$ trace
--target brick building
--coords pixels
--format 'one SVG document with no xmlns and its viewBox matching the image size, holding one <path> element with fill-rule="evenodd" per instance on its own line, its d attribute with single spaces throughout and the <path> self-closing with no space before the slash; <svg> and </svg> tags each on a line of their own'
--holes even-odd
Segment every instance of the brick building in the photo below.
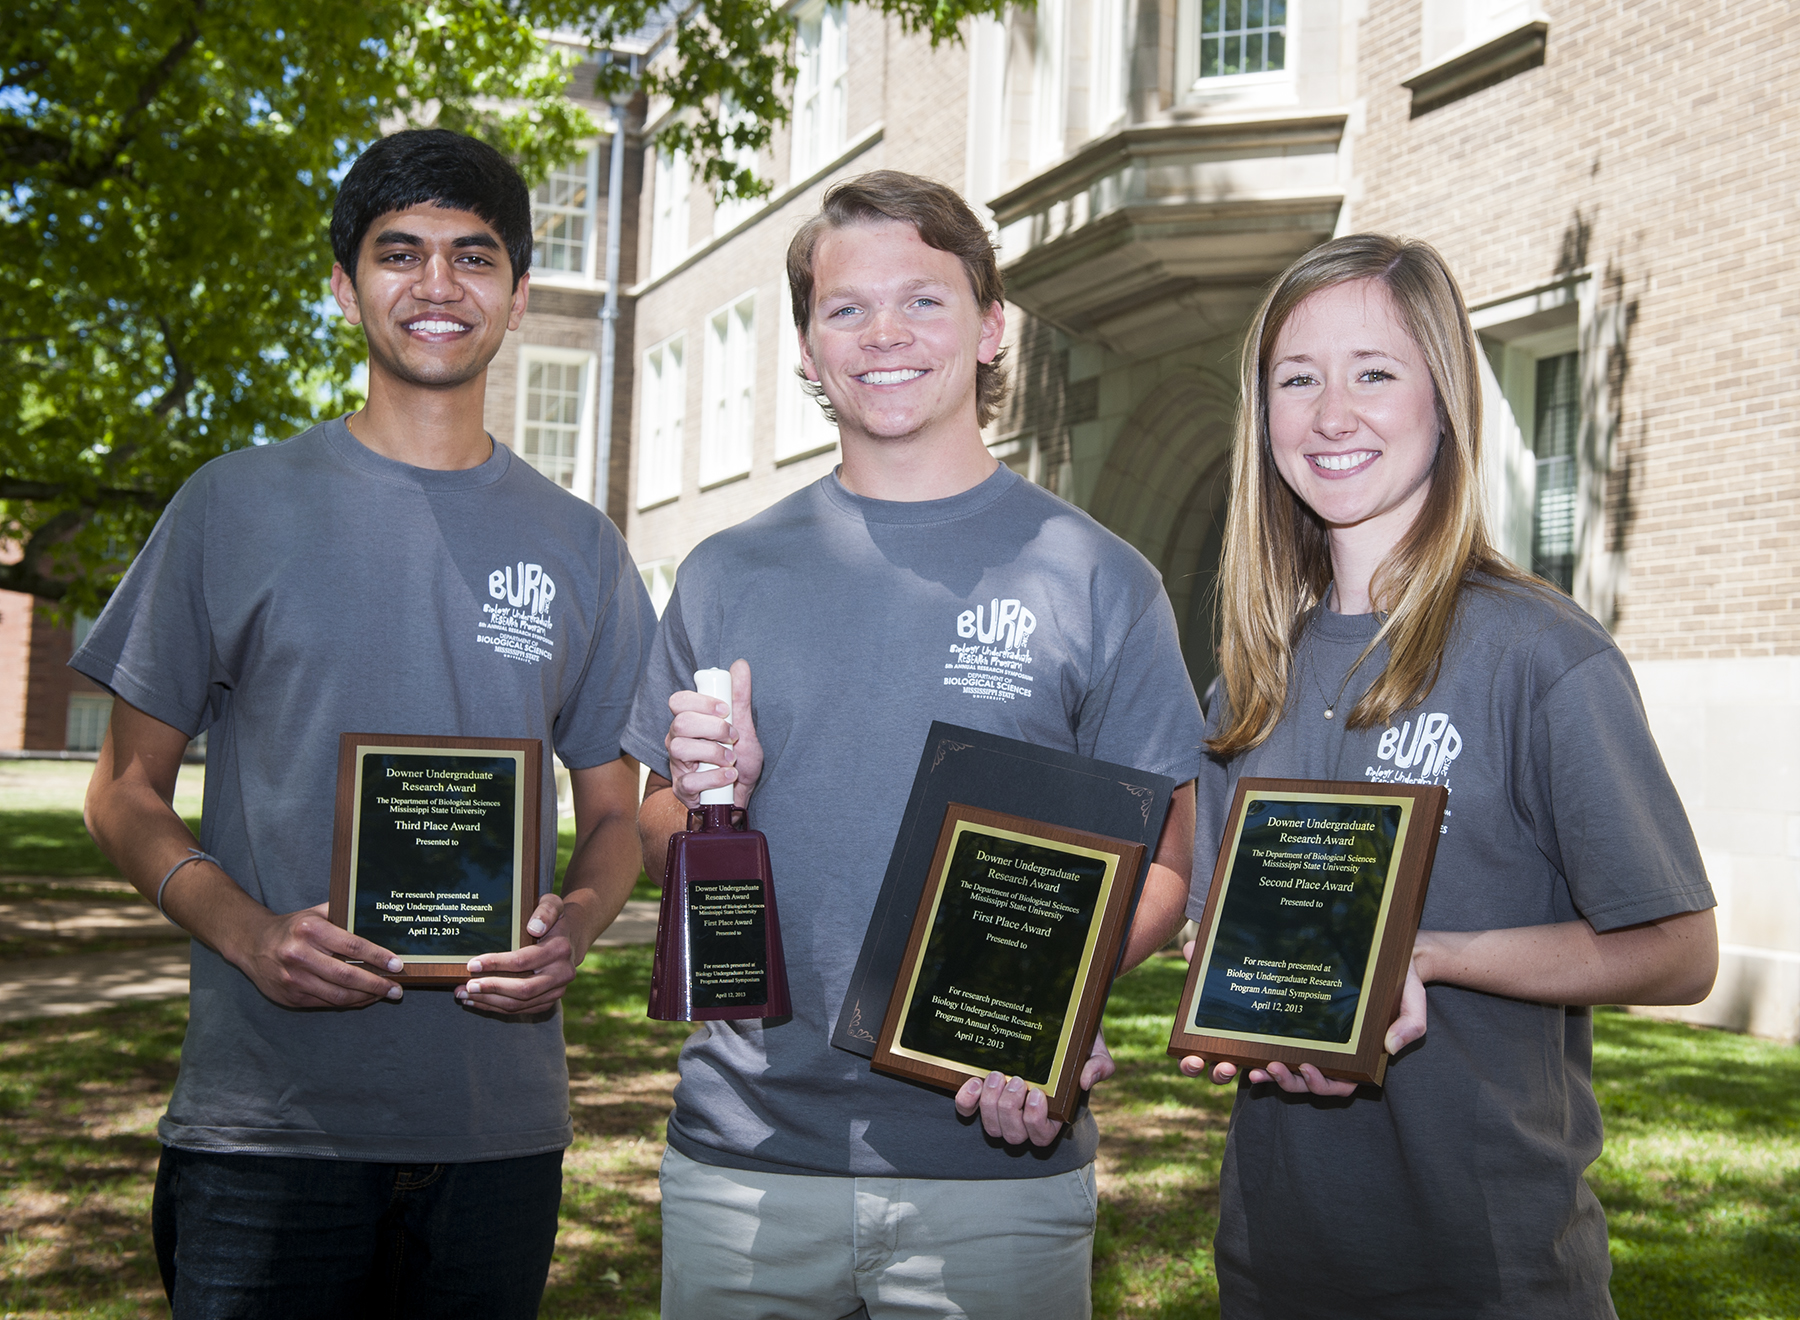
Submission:
<svg viewBox="0 0 1800 1320">
<path fill-rule="evenodd" d="M 992 213 L 1008 280 L 1013 397 L 989 440 L 997 455 L 1089 511 L 1140 549 L 1164 573 L 1197 687 L 1213 675 L 1210 602 L 1242 329 L 1266 282 L 1296 255 L 1333 234 L 1381 228 L 1434 242 L 1457 271 L 1483 342 L 1494 524 L 1505 552 L 1563 585 L 1614 632 L 1633 666 L 1719 893 L 1724 962 L 1715 994 L 1685 1016 L 1790 1038 L 1800 1035 L 1800 489 L 1791 469 L 1796 444 L 1800 155 L 1800 18 L 1776 0 L 1713 11 L 1668 2 L 1449 0 L 1040 0 L 1035 11 L 968 25 L 966 44 L 934 51 L 870 9 L 802 7 L 796 116 L 756 165 L 776 189 L 765 205 L 716 207 L 677 158 L 654 158 L 641 197 L 634 437 L 626 529 L 659 601 L 691 546 L 830 470 L 834 439 L 798 388 L 781 259 L 788 238 L 832 179 L 888 165 L 948 181 Z"/>
</svg>

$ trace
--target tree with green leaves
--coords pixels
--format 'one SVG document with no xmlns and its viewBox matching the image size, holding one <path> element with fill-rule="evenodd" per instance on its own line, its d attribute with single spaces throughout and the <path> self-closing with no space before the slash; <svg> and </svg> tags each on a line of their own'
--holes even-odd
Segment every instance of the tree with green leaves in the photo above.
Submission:
<svg viewBox="0 0 1800 1320">
<path fill-rule="evenodd" d="M 331 260 L 326 234 L 337 176 L 383 128 L 410 121 L 457 128 L 493 141 L 536 181 L 598 129 L 565 95 L 575 56 L 545 32 L 568 33 L 610 50 L 629 34 L 662 31 L 667 39 L 646 66 L 601 61 L 598 94 L 623 100 L 642 90 L 675 106 L 665 134 L 719 191 L 755 194 L 767 187 L 730 163 L 734 151 L 762 148 L 786 113 L 793 80 L 791 16 L 773 0 L 728 0 L 676 9 L 635 0 L 605 7 L 582 0 L 309 0 L 19 0 L 0 42 L 0 338 L 0 585 L 73 611 L 103 604 L 169 498 L 202 462 L 234 448 L 287 436 L 346 408 L 362 345 L 325 296 Z M 1005 0 L 878 0 L 909 29 L 948 41 L 968 14 L 999 12 Z"/>
</svg>

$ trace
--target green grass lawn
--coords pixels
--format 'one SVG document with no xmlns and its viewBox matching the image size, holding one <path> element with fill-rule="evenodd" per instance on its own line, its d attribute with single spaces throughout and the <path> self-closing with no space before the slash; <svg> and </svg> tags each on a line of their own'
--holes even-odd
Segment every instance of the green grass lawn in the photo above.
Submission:
<svg viewBox="0 0 1800 1320">
<path fill-rule="evenodd" d="M 1800 1316 L 1800 1051 L 1773 1043 L 1605 1012 L 1597 1017 L 1596 1076 L 1610 1136 L 1590 1179 L 1612 1220 L 1616 1304 L 1624 1320 L 1697 1320 Z M 0 1311 L 27 1316 L 152 1317 L 163 1313 L 148 1232 L 148 1207 L 156 1154 L 154 1127 L 175 1071 L 186 1006 L 176 1001 L 73 1018 L 0 1026 Z M 1095 1262 L 1095 1314 L 1102 1317 L 1204 1317 L 1218 1314 L 1210 1252 L 1229 1093 L 1180 1078 L 1162 1052 L 1182 970 L 1178 960 L 1159 957 L 1119 982 L 1106 1022 L 1120 1072 L 1095 1098 L 1102 1131 L 1101 1210 Z M 628 947 L 595 953 L 570 992 L 566 1022 L 576 1138 L 568 1156 L 561 1234 L 543 1312 L 550 1317 L 653 1317 L 660 1269 L 656 1177 L 677 1052 L 687 1028 L 644 1018 L 650 950 Z"/>
<path fill-rule="evenodd" d="M 1610 1216 L 1615 1300 L 1622 1320 L 1757 1320 L 1800 1316 L 1800 1049 L 1606 1011 L 1596 1015 L 1596 1085 L 1607 1124 L 1607 1149 L 1588 1177 Z M 29 1317 L 165 1315 L 147 1229 L 157 1147 L 153 1132 L 175 1075 L 187 1004 L 178 1001 L 0 1027 L 0 1313 Z M 1218 1315 L 1210 1246 L 1217 1215 L 1217 1180 L 1232 1092 L 1183 1079 L 1163 1051 L 1185 967 L 1162 955 L 1119 981 L 1108 1007 L 1106 1033 L 1120 1067 L 1093 1099 L 1102 1134 L 1094 1314 L 1167 1320 Z M 569 991 L 565 1023 L 576 1139 L 567 1156 L 561 1231 L 544 1307 L 546 1317 L 654 1317 L 660 1275 L 657 1170 L 684 1026 L 645 1019 L 650 949 L 598 950 Z M 89 766 L 0 763 L 0 897 L 76 897 L 92 891 L 16 878 L 106 875 L 77 810 Z M 185 767 L 177 790 L 176 809 L 198 816 L 200 775 Z M 570 831 L 560 837 L 559 875 L 574 844 Z M 657 897 L 641 877 L 635 898 Z"/>
</svg>

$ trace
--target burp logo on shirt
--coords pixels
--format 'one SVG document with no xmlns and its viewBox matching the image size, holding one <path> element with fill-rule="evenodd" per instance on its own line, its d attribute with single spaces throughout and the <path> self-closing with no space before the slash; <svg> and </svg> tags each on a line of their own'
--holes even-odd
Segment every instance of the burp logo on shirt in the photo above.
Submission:
<svg viewBox="0 0 1800 1320">
<path fill-rule="evenodd" d="M 1017 598 L 992 598 L 987 604 L 959 612 L 955 622 L 957 636 L 969 641 L 949 644 L 952 657 L 945 665 L 944 685 L 960 688 L 964 695 L 978 699 L 1007 701 L 1032 695 L 1030 666 L 1033 659 L 1026 643 L 1038 625 L 1038 617 Z"/>
<path fill-rule="evenodd" d="M 1431 712 L 1404 720 L 1397 728 L 1390 724 L 1380 732 L 1375 751 L 1377 759 L 1386 765 L 1370 765 L 1365 776 L 1372 782 L 1432 783 L 1442 781 L 1463 748 L 1463 739 L 1447 713 Z"/>
<path fill-rule="evenodd" d="M 1379 763 L 1367 766 L 1364 778 L 1373 783 L 1441 784 L 1448 788 L 1448 772 L 1465 746 L 1461 735 L 1446 713 L 1431 711 L 1405 720 L 1396 728 L 1390 724 L 1381 731 L 1374 751 Z M 1446 806 L 1441 832 L 1448 833 L 1453 812 Z"/>
<path fill-rule="evenodd" d="M 493 571 L 488 578 L 489 595 L 498 600 L 505 599 L 514 610 L 529 603 L 531 614 L 547 614 L 549 603 L 556 597 L 555 583 L 538 564 L 520 561 L 514 570 L 513 566 Z"/>
<path fill-rule="evenodd" d="M 987 606 L 961 612 L 956 620 L 959 637 L 976 639 L 983 644 L 999 643 L 1003 650 L 1023 649 L 1027 639 L 1037 626 L 1036 616 L 1017 599 L 995 599 Z"/>
<path fill-rule="evenodd" d="M 556 583 L 541 565 L 522 560 L 489 573 L 487 581 L 488 595 L 493 599 L 482 607 L 485 618 L 478 626 L 477 641 L 493 648 L 496 654 L 527 663 L 538 663 L 553 657 L 554 638 L 550 605 L 557 595 Z"/>
</svg>

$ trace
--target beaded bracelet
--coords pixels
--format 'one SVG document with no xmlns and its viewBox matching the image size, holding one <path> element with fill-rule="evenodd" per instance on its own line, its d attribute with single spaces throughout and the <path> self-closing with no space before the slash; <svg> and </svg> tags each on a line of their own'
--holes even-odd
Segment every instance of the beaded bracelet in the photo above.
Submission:
<svg viewBox="0 0 1800 1320">
<path fill-rule="evenodd" d="M 156 892 L 155 904 L 159 912 L 167 919 L 171 920 L 163 907 L 163 894 L 166 887 L 177 871 L 190 863 L 198 861 L 209 861 L 223 869 L 222 864 L 213 856 L 199 849 L 189 847 L 187 856 L 177 861 L 164 875 Z"/>
</svg>

